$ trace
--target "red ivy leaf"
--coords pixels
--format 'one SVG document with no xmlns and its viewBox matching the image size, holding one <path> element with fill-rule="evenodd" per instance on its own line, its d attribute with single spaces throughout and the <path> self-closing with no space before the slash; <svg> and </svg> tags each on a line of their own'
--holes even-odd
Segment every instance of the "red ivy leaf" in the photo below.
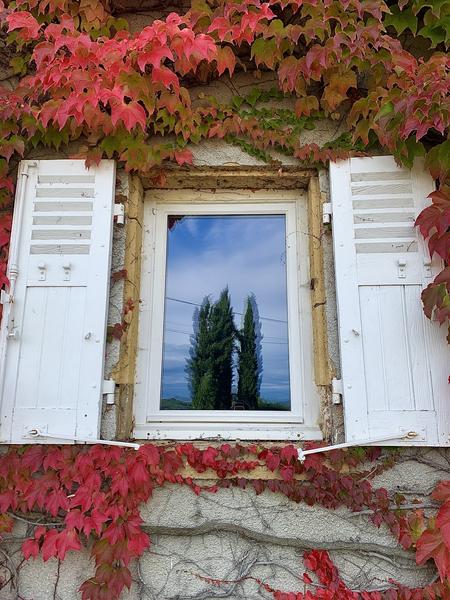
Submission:
<svg viewBox="0 0 450 600">
<path fill-rule="evenodd" d="M 147 65 L 150 64 L 154 67 L 160 67 L 161 61 L 166 58 L 170 60 L 174 60 L 174 56 L 170 49 L 166 47 L 161 46 L 152 49 L 151 51 L 145 52 L 141 52 L 137 58 L 137 62 L 140 69 L 144 72 Z"/>
<path fill-rule="evenodd" d="M 230 77 L 232 76 L 236 65 L 236 59 L 235 55 L 233 51 L 228 45 L 224 47 L 219 47 L 217 50 L 217 59 L 216 57 L 218 75 L 221 76 L 227 68 L 228 69 Z"/>
<path fill-rule="evenodd" d="M 80 532 L 83 528 L 83 525 L 85 517 L 83 513 L 78 509 L 72 509 L 66 514 L 65 520 L 66 526 L 70 529 L 77 528 Z"/>
<path fill-rule="evenodd" d="M 133 464 L 129 467 L 128 471 L 128 475 L 133 483 L 139 486 L 148 483 L 149 479 L 149 473 L 146 468 L 144 464 L 141 460 L 135 460 Z"/>
<path fill-rule="evenodd" d="M 22 551 L 25 559 L 29 559 L 31 557 L 35 558 L 39 553 L 39 544 L 37 540 L 33 539 L 30 539 L 25 541 L 22 545 Z"/>
<path fill-rule="evenodd" d="M 441 532 L 443 540 L 448 549 L 450 550 L 450 499 L 444 503 L 438 512 L 436 519 L 436 524 L 439 528 Z"/>
<path fill-rule="evenodd" d="M 142 555 L 142 554 L 150 545 L 150 539 L 148 535 L 144 532 L 140 532 L 140 533 L 133 535 L 131 539 L 128 540 L 128 547 L 130 554 L 137 557 Z"/>
<path fill-rule="evenodd" d="M 280 457 L 278 454 L 274 454 L 270 451 L 268 451 L 265 460 L 267 466 L 271 471 L 275 471 L 279 466 L 280 462 Z"/>
<path fill-rule="evenodd" d="M 78 536 L 74 529 L 70 529 L 61 532 L 58 536 L 56 543 L 57 551 L 57 555 L 59 559 L 64 560 L 67 551 L 72 550 L 80 550 L 81 546 Z"/>
<path fill-rule="evenodd" d="M 292 460 L 297 461 L 298 459 L 298 450 L 292 445 L 287 445 L 289 446 L 284 446 L 280 451 L 280 457 L 282 461 L 283 462 L 290 463 Z"/>
<path fill-rule="evenodd" d="M 45 454 L 44 447 L 37 445 L 27 447 L 22 459 L 24 466 L 30 469 L 30 471 L 32 474 L 38 471 L 42 467 L 43 461 Z"/>
<path fill-rule="evenodd" d="M 293 466 L 284 466 L 280 468 L 280 474 L 284 481 L 291 481 L 294 477 L 295 471 Z"/>
<path fill-rule="evenodd" d="M 146 444 L 139 447 L 138 453 L 142 454 L 145 458 L 147 464 L 155 466 L 159 465 L 160 459 L 160 449 L 153 444 Z"/>
<path fill-rule="evenodd" d="M 445 544 L 440 530 L 426 530 L 417 542 L 416 560 L 417 564 L 423 564 L 426 560 L 433 559 L 435 562 L 439 572 L 442 582 L 450 571 L 450 551 Z"/>
<path fill-rule="evenodd" d="M 440 502 L 445 502 L 450 499 L 450 480 L 445 480 L 438 483 L 431 495 L 433 499 L 434 499 Z"/>
<path fill-rule="evenodd" d="M 121 121 L 130 132 L 134 127 L 139 126 L 144 130 L 146 126 L 146 115 L 145 111 L 141 105 L 134 101 L 127 104 L 124 102 L 117 99 L 110 99 L 111 111 L 111 122 L 115 127 Z"/>
<path fill-rule="evenodd" d="M 20 11 L 7 15 L 8 28 L 8 32 L 18 29 L 22 29 L 19 34 L 22 39 L 27 40 L 35 39 L 39 36 L 40 26 L 37 20 L 33 17 L 31 13 L 24 11 Z"/>
<path fill-rule="evenodd" d="M 193 156 L 191 151 L 186 148 L 182 150 L 177 150 L 174 152 L 174 156 L 176 161 L 180 166 L 186 163 L 187 164 L 192 164 L 193 160 Z"/>
<path fill-rule="evenodd" d="M 206 466 L 210 467 L 214 467 L 215 465 L 215 461 L 219 453 L 217 449 L 212 447 L 208 447 L 202 454 L 202 463 Z"/>
<path fill-rule="evenodd" d="M 154 67 L 152 71 L 152 81 L 155 83 L 161 83 L 168 89 L 172 88 L 175 90 L 179 90 L 179 82 L 178 78 L 171 70 L 166 67 Z"/>
<path fill-rule="evenodd" d="M 51 529 L 45 533 L 42 548 L 42 556 L 44 561 L 46 561 L 50 558 L 56 556 L 58 552 L 57 547 L 57 542 L 59 534 L 57 530 Z"/>
</svg>

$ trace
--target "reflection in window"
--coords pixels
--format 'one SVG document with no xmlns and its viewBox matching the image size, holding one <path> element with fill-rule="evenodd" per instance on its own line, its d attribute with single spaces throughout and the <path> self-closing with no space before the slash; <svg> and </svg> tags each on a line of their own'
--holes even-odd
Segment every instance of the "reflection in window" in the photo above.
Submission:
<svg viewBox="0 0 450 600">
<path fill-rule="evenodd" d="M 288 349 L 285 232 L 285 215 L 177 216 L 168 216 L 166 286 L 161 398 L 161 410 L 290 410 L 289 362 Z"/>
</svg>

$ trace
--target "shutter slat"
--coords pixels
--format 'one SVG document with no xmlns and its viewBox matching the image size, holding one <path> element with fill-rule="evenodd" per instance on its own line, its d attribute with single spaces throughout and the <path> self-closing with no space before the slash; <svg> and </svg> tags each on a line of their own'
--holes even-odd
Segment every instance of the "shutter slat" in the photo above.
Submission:
<svg viewBox="0 0 450 600">
<path fill-rule="evenodd" d="M 34 428 L 50 434 L 58 433 L 68 437 L 97 438 L 99 432 L 108 292 L 109 287 L 115 176 L 114 161 L 101 161 L 100 165 L 87 170 L 81 160 L 45 160 L 29 163 L 22 210 L 22 227 L 17 230 L 19 206 L 16 202 L 12 236 L 18 240 L 19 254 L 11 327 L 15 338 L 8 337 L 6 320 L 2 321 L 1 339 L 6 358 L 1 391 L 2 411 L 0 426 L 0 440 L 15 443 L 33 442 L 32 438 L 27 437 L 27 431 Z"/>
<path fill-rule="evenodd" d="M 34 206 L 35 208 L 34 214 L 53 212 L 55 213 L 78 212 L 82 213 L 89 212 L 93 210 L 93 202 L 81 202 L 77 201 L 71 202 L 64 201 L 66 202 L 35 202 Z"/>
<path fill-rule="evenodd" d="M 418 433 L 412 444 L 449 445 L 450 397 L 447 381 L 450 355 L 443 328 L 425 318 L 420 299 L 421 290 L 430 282 L 429 259 L 425 245 L 412 223 L 427 202 L 427 196 L 434 188 L 432 180 L 419 164 L 411 171 L 398 167 L 392 157 L 374 157 L 347 160 L 330 166 L 335 264 L 346 431 L 347 441 L 388 435 L 405 427 Z M 442 266 L 437 258 L 432 259 L 431 276 L 435 276 Z"/>
</svg>

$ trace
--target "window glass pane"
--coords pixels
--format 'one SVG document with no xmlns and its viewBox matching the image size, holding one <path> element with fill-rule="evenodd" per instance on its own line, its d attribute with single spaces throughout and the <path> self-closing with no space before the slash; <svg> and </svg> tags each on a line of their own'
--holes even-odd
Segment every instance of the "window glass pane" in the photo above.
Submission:
<svg viewBox="0 0 450 600">
<path fill-rule="evenodd" d="M 290 410 L 289 362 L 288 349 L 286 270 L 286 215 L 249 215 L 181 216 L 168 216 L 166 284 L 161 399 L 161 410 Z"/>
</svg>

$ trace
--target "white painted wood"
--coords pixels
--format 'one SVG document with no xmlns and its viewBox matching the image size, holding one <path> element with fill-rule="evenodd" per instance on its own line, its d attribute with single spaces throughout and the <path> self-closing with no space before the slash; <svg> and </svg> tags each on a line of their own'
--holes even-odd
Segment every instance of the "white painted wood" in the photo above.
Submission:
<svg viewBox="0 0 450 600">
<path fill-rule="evenodd" d="M 194 439 L 220 436 L 227 439 L 322 439 L 319 423 L 319 401 L 317 389 L 313 383 L 312 344 L 312 330 L 306 197 L 301 197 L 299 191 L 253 192 L 246 190 L 221 191 L 220 195 L 199 191 L 183 190 L 162 192 L 155 191 L 145 203 L 141 290 L 139 339 L 134 409 L 135 419 L 134 435 L 138 439 Z M 160 389 L 164 314 L 167 220 L 168 214 L 286 214 L 289 341 L 289 356 L 292 411 L 281 413 L 277 411 L 249 411 L 236 413 L 232 411 L 160 411 Z"/>
<path fill-rule="evenodd" d="M 262 440 L 281 441 L 322 440 L 323 436 L 319 426 L 308 427 L 304 425 L 272 423 L 251 423 L 231 422 L 225 423 L 193 422 L 186 423 L 181 421 L 177 422 L 170 422 L 162 421 L 157 423 L 141 425 L 135 425 L 134 436 L 136 440 L 202 440 Z"/>
<path fill-rule="evenodd" d="M 140 444 L 129 442 L 91 438 L 89 439 L 79 438 L 78 436 L 74 439 L 72 436 L 68 437 L 63 434 L 57 433 L 56 434 L 48 433 L 39 429 L 31 429 L 27 431 L 27 437 L 30 439 L 39 440 L 40 444 L 44 440 L 51 440 L 54 444 L 54 440 L 65 441 L 73 441 L 79 444 L 98 444 L 110 446 L 127 447 L 137 450 L 140 448 Z"/>
<path fill-rule="evenodd" d="M 331 192 L 333 211 L 333 231 L 346 433 L 347 441 L 383 436 L 401 428 L 419 433 L 401 444 L 450 445 L 450 389 L 447 382 L 450 354 L 443 329 L 423 315 L 420 293 L 442 266 L 436 256 L 430 262 L 426 245 L 414 227 L 414 219 L 428 202 L 427 197 L 434 188 L 433 181 L 419 162 L 412 171 L 398 167 L 392 156 L 352 159 L 330 165 Z"/>
<path fill-rule="evenodd" d="M 98 438 L 101 406 L 107 307 L 109 285 L 115 177 L 114 161 L 102 161 L 99 166 L 86 170 L 83 160 L 43 160 L 39 161 L 22 161 L 19 174 L 27 168 L 28 174 L 22 199 L 16 198 L 12 238 L 18 249 L 17 258 L 18 273 L 9 323 L 2 321 L 1 340 L 5 361 L 0 391 L 1 404 L 0 441 L 16 443 L 42 442 L 42 439 L 30 438 L 26 430 L 38 429 L 49 435 L 61 434 L 61 440 Z M 88 198 L 90 202 L 79 202 L 83 198 Z"/>
<path fill-rule="evenodd" d="M 364 439 L 338 444 L 305 450 L 298 448 L 298 459 L 301 463 L 305 461 L 306 456 L 314 454 L 327 452 L 357 446 L 367 446 L 373 444 L 379 444 L 380 442 L 391 441 L 398 441 L 406 439 L 412 439 L 416 436 L 414 432 L 407 432 L 406 430 L 402 430 L 397 433 L 369 439 Z"/>
</svg>

